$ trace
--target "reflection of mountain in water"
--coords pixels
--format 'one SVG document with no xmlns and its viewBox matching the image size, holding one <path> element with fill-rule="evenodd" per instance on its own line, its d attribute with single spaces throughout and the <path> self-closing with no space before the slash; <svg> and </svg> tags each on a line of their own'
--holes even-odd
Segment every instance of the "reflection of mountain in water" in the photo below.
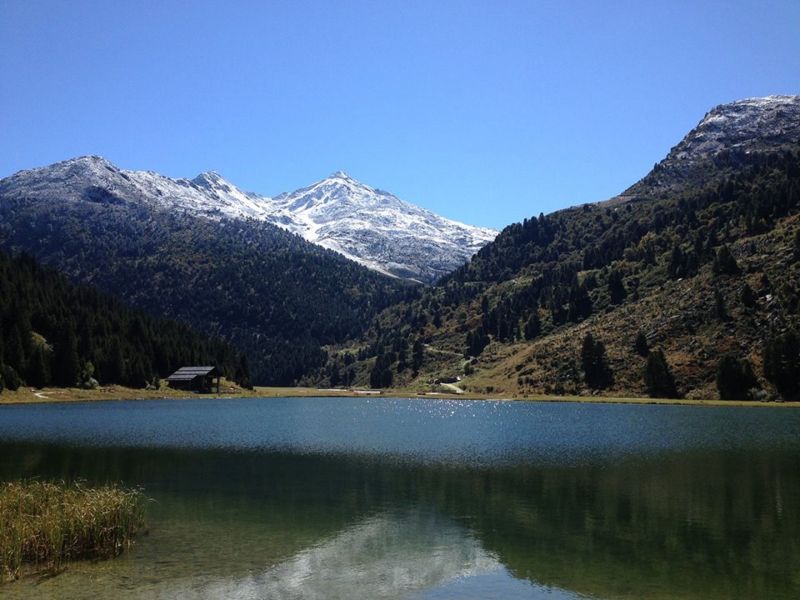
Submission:
<svg viewBox="0 0 800 600">
<path fill-rule="evenodd" d="M 502 564 L 484 551 L 464 527 L 447 518 L 432 512 L 417 511 L 383 513 L 363 520 L 325 541 L 301 551 L 285 561 L 251 577 L 214 582 L 205 589 L 208 597 L 223 598 L 270 598 L 316 600 L 350 599 L 354 597 L 376 599 L 403 598 L 410 594 L 437 587 L 460 578 L 501 571 Z M 183 587 L 169 592 L 172 597 L 183 596 Z"/>
<path fill-rule="evenodd" d="M 10 599 L 30 597 L 65 600 L 113 597 L 120 599 L 186 600 L 198 598 L 240 600 L 347 600 L 358 598 L 374 600 L 415 599 L 465 597 L 485 598 L 500 590 L 504 599 L 521 598 L 574 599 L 577 595 L 515 579 L 495 557 L 485 551 L 465 527 L 452 519 L 430 510 L 385 511 L 365 518 L 329 538 L 301 550 L 282 561 L 257 571 L 233 576 L 222 576 L 219 571 L 236 566 L 224 564 L 232 555 L 220 551 L 215 565 L 186 559 L 179 554 L 161 557 L 153 565 L 139 552 L 127 561 L 77 566 L 56 578 L 38 584 L 34 594 L 28 581 L 7 587 Z M 204 531 L 211 534 L 223 532 Z"/>
<path fill-rule="evenodd" d="M 65 574 L 42 583 L 26 582 L 2 588 L 4 598 L 151 598 L 232 596 L 241 598 L 322 597 L 381 598 L 381 590 L 398 589 L 395 596 L 409 599 L 572 597 L 560 588 L 602 599 L 669 598 L 716 600 L 738 597 L 788 600 L 800 597 L 800 515 L 796 506 L 800 485 L 797 473 L 798 442 L 742 436 L 741 448 L 722 444 L 738 411 L 715 409 L 701 412 L 712 422 L 705 427 L 707 447 L 661 449 L 662 436 L 644 452 L 581 462 L 568 455 L 555 465 L 553 460 L 505 465 L 421 463 L 362 456 L 189 449 L 64 446 L 0 442 L 0 479 L 31 476 L 139 483 L 158 501 L 150 509 L 151 534 L 141 539 L 133 553 L 119 561 L 71 567 Z M 744 413 L 752 429 L 774 435 L 773 419 L 796 428 L 794 412 L 761 410 Z M 614 411 L 637 424 L 652 411 L 635 408 Z M 87 405 L 86 410 L 105 412 L 103 407 Z M 674 427 L 664 419 L 662 429 L 671 432 Z"/>
</svg>

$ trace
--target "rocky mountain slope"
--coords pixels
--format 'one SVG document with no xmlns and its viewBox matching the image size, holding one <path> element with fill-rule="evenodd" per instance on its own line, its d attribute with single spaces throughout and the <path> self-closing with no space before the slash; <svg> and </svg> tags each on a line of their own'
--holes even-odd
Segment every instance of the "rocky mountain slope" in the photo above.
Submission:
<svg viewBox="0 0 800 600">
<path fill-rule="evenodd" d="M 272 198 L 242 191 L 215 172 L 202 173 L 192 180 L 169 178 L 154 172 L 122 170 L 101 157 L 86 156 L 19 173 L 0 181 L 0 194 L 6 197 L 74 200 L 100 200 L 108 202 L 128 202 L 154 209 L 175 211 L 212 220 L 256 220 L 271 223 L 379 272 L 421 282 L 430 282 L 462 265 L 478 250 L 496 236 L 496 231 L 458 223 L 401 200 L 391 194 L 369 187 L 340 172 L 308 187 Z"/>
<path fill-rule="evenodd" d="M 800 126 L 798 97 L 769 97 L 736 102 L 713 109 L 650 174 L 613 201 L 575 207 L 508 226 L 468 263 L 423 292 L 420 298 L 386 310 L 360 342 L 337 350 L 316 378 L 428 389 L 434 380 L 455 381 L 463 389 L 486 393 L 531 394 L 672 395 L 705 398 L 718 396 L 717 375 L 725 359 L 740 384 L 731 393 L 739 397 L 790 398 L 800 393 L 791 369 L 800 368 L 795 332 L 800 328 Z M 653 377 L 666 385 L 653 385 Z"/>
</svg>

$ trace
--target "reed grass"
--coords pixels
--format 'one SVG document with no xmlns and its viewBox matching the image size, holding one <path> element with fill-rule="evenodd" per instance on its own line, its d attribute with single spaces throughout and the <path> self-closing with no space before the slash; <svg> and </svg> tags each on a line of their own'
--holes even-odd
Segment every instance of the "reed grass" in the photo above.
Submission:
<svg viewBox="0 0 800 600">
<path fill-rule="evenodd" d="M 91 487 L 81 482 L 66 483 L 28 480 L 0 483 L 0 582 L 16 579 L 25 573 L 59 572 L 72 560 L 110 558 L 118 556 L 132 544 L 135 534 L 144 528 L 145 497 L 141 490 L 112 485 Z"/>
</svg>

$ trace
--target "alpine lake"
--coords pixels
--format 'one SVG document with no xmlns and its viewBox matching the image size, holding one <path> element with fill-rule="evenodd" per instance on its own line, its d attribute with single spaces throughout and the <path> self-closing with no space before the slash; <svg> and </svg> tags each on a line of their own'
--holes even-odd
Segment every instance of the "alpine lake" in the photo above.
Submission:
<svg viewBox="0 0 800 600">
<path fill-rule="evenodd" d="M 764 408 L 436 400 L 374 397 L 160 400 L 0 406 L 0 480 L 37 477 L 142 486 L 149 498 L 146 535 L 140 535 L 130 551 L 110 561 L 73 563 L 57 576 L 27 578 L 0 586 L 3 599 L 409 599 L 729 599 L 800 599 L 800 410 Z"/>
</svg>

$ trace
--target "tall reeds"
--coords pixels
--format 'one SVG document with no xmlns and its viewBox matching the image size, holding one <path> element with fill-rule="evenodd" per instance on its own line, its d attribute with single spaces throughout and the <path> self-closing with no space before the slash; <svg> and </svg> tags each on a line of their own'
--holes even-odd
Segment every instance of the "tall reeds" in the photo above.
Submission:
<svg viewBox="0 0 800 600">
<path fill-rule="evenodd" d="M 0 582 L 16 579 L 24 572 L 59 572 L 70 560 L 116 557 L 130 546 L 136 533 L 144 527 L 145 496 L 140 490 L 128 489 L 115 485 L 92 487 L 80 482 L 68 483 L 30 480 L 26 481 L 0 483 Z"/>
</svg>

